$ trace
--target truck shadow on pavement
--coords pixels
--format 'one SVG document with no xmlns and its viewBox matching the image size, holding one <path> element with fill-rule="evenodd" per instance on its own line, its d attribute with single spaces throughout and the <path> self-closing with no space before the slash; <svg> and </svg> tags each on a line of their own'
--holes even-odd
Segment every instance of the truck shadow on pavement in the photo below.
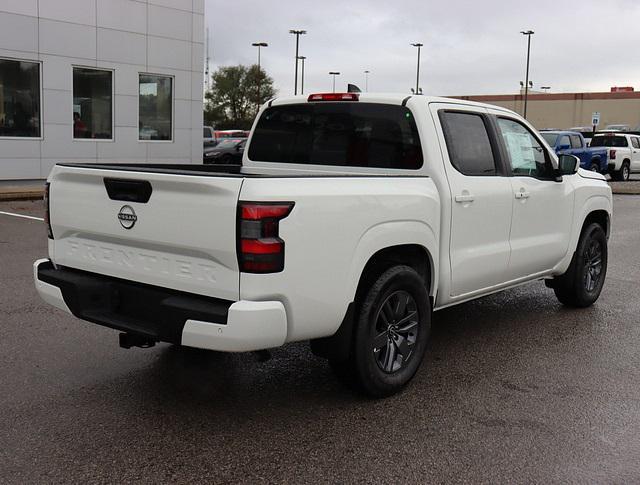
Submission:
<svg viewBox="0 0 640 485">
<path fill-rule="evenodd" d="M 553 352 L 576 339 L 592 338 L 593 328 L 589 321 L 598 321 L 599 307 L 582 310 L 567 310 L 557 302 L 551 290 L 546 289 L 542 283 L 534 283 L 526 286 L 434 313 L 431 342 L 421 369 L 414 380 L 402 394 L 390 399 L 397 400 L 410 395 L 431 395 L 458 388 L 463 389 L 471 381 L 493 381 L 509 391 L 528 389 L 529 384 L 512 382 L 507 375 L 518 372 L 518 363 L 526 369 L 525 359 L 550 359 Z M 312 355 L 306 343 L 297 343 L 273 350 L 271 359 L 261 363 L 255 354 L 230 354 L 173 346 L 164 346 L 154 363 L 135 378 L 144 389 L 144 394 L 160 403 L 173 401 L 181 406 L 205 406 L 213 415 L 222 409 L 236 411 L 239 405 L 244 411 L 262 409 L 268 402 L 270 407 L 289 406 L 293 395 L 298 404 L 310 403 L 330 405 L 370 401 L 358 393 L 340 384 L 334 377 L 325 361 Z M 123 382 L 124 387 L 131 385 Z"/>
</svg>

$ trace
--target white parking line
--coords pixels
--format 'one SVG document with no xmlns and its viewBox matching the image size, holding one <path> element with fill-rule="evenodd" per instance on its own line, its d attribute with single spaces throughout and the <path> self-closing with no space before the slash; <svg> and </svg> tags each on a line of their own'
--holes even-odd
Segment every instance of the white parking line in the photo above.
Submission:
<svg viewBox="0 0 640 485">
<path fill-rule="evenodd" d="M 40 221 L 44 221 L 44 219 L 42 218 L 31 216 L 6 212 L 0 211 L 0 214 L 10 216 Z"/>
</svg>

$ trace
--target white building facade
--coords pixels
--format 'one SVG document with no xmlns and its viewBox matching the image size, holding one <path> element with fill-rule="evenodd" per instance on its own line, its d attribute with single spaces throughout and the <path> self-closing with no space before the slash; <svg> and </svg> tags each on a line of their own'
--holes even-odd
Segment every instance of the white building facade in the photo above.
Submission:
<svg viewBox="0 0 640 485">
<path fill-rule="evenodd" d="M 204 21 L 204 0 L 0 0 L 0 180 L 29 180 L 46 178 L 53 165 L 58 162 L 202 163 Z"/>
</svg>

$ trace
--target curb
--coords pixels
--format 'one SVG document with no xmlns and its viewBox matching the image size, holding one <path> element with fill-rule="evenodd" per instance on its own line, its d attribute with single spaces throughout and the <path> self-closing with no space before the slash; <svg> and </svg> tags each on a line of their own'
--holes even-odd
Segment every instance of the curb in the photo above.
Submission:
<svg viewBox="0 0 640 485">
<path fill-rule="evenodd" d="M 9 201 L 32 200 L 42 200 L 44 196 L 44 190 L 39 188 L 37 189 L 19 189 L 15 188 L 17 189 L 0 191 L 0 201 Z"/>
<path fill-rule="evenodd" d="M 631 188 L 617 187 L 613 188 L 612 186 L 612 192 L 613 194 L 624 195 L 640 195 L 640 188 Z"/>
</svg>

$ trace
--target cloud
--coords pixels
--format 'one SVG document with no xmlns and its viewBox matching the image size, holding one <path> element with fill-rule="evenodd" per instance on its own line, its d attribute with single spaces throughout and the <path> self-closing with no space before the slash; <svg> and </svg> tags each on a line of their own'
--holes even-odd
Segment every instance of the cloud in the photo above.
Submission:
<svg viewBox="0 0 640 485">
<path fill-rule="evenodd" d="M 584 1 L 466 1 L 352 0 L 348 2 L 333 0 L 224 1 L 206 0 L 206 22 L 210 30 L 212 66 L 255 63 L 257 53 L 250 43 L 261 41 L 270 43 L 262 54 L 262 65 L 274 79 L 280 95 L 293 93 L 295 57 L 295 38 L 288 33 L 289 29 L 306 29 L 308 34 L 300 38 L 300 54 L 307 56 L 305 92 L 331 90 L 330 70 L 341 71 L 338 83 L 342 89 L 350 81 L 364 87 L 364 70 L 370 70 L 369 86 L 371 91 L 407 92 L 415 85 L 416 49 L 409 44 L 422 41 L 421 84 L 425 93 L 437 95 L 516 93 L 525 71 L 526 39 L 519 31 L 533 29 L 530 77 L 536 86 L 547 85 L 554 91 L 607 91 L 612 85 L 635 85 L 640 78 L 640 66 L 633 62 L 631 47 L 640 43 L 640 30 L 636 26 L 640 11 L 640 3 L 634 0 Z"/>
</svg>

